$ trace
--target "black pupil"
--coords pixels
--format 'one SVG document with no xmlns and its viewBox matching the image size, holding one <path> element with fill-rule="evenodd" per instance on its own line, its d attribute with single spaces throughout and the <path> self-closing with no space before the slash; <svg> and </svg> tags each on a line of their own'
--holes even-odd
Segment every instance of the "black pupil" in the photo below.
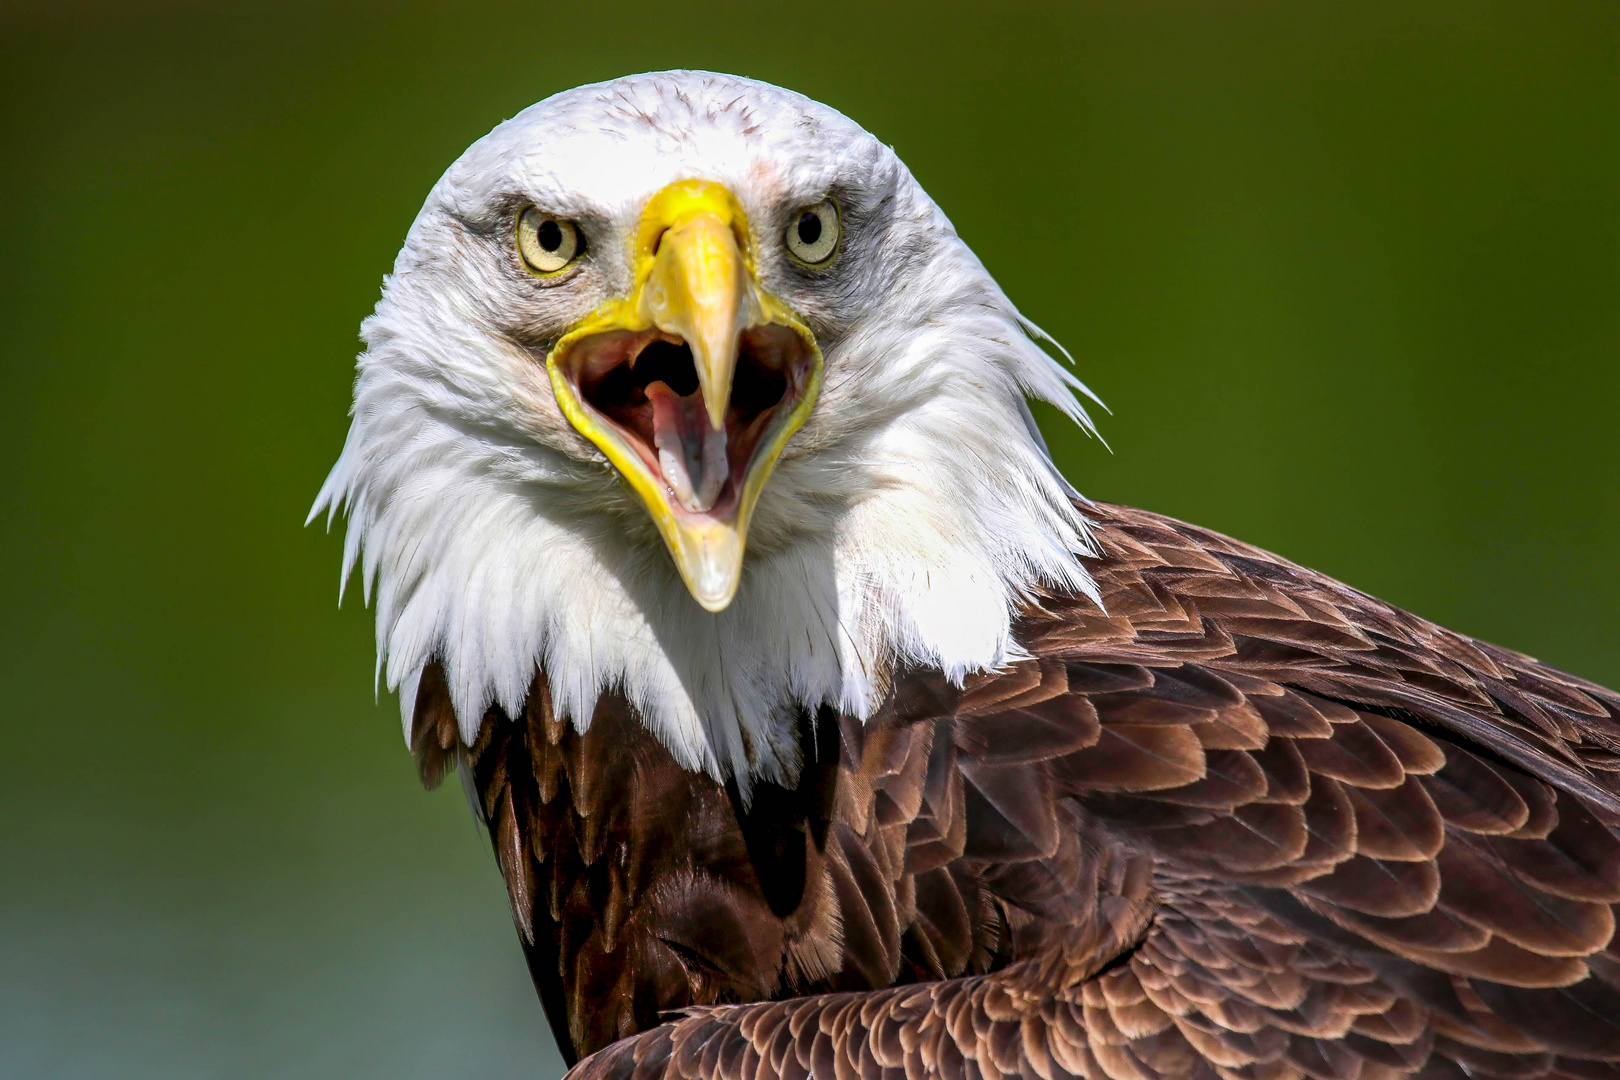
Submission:
<svg viewBox="0 0 1620 1080">
<path fill-rule="evenodd" d="M 807 245 L 814 244 L 820 238 L 822 231 L 821 217 L 813 212 L 804 212 L 797 223 L 797 234 L 800 241 Z"/>
<path fill-rule="evenodd" d="M 562 244 L 563 238 L 562 230 L 559 224 L 553 220 L 545 220 L 539 226 L 537 232 L 537 238 L 542 249 L 551 253 L 558 251 Z"/>
</svg>

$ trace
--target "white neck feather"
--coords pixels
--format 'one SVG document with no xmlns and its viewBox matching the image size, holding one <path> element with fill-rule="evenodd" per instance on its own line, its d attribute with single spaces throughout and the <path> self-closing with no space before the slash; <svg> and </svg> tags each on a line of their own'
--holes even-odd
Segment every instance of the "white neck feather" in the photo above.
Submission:
<svg viewBox="0 0 1620 1080">
<path fill-rule="evenodd" d="M 583 731 L 603 690 L 619 689 L 683 766 L 741 780 L 790 778 L 798 772 L 797 710 L 828 704 L 863 718 L 878 706 L 897 662 L 938 667 L 952 680 L 1023 657 L 1011 631 L 1017 606 L 1039 582 L 1091 593 L 1092 583 L 1075 556 L 1091 552 L 1088 532 L 1017 394 L 989 403 L 968 380 L 944 379 L 926 406 L 907 410 L 873 436 L 784 457 L 759 506 L 743 584 L 729 609 L 710 615 L 691 599 L 652 528 L 566 500 L 548 507 L 544 485 L 526 493 L 489 455 L 461 455 L 463 436 L 420 409 L 394 413 L 386 438 L 375 442 L 363 411 L 314 509 L 334 511 L 346 501 L 350 516 L 345 575 L 364 551 L 363 581 L 376 594 L 379 661 L 409 723 L 421 668 L 435 656 L 444 664 L 463 738 L 470 743 L 488 705 L 520 711 L 538 665 L 548 674 L 556 709 Z M 612 479 L 602 477 L 603 498 L 616 502 Z M 800 507 L 820 508 L 808 530 Z"/>
</svg>

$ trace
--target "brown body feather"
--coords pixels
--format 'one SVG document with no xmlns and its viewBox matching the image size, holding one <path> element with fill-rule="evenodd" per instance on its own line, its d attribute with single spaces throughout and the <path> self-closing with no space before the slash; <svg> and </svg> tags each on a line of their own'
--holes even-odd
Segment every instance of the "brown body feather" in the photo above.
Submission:
<svg viewBox="0 0 1620 1080">
<path fill-rule="evenodd" d="M 619 698 L 603 698 L 584 737 L 554 717 L 542 675 L 521 717 L 490 713 L 473 748 L 459 748 L 442 676 L 430 667 L 419 694 L 413 745 L 429 782 L 464 754 L 494 843 L 534 979 L 563 1051 L 584 1078 L 911 1080 L 918 1078 L 1372 1080 L 1400 1077 L 1620 1078 L 1620 943 L 1613 938 L 1620 893 L 1620 696 L 1511 652 L 1451 633 L 1254 548 L 1140 510 L 1093 506 L 1104 556 L 1091 564 L 1104 602 L 1050 595 L 1024 615 L 1019 636 L 1036 659 L 952 689 L 927 672 L 899 675 L 887 706 L 866 724 L 830 711 L 802 718 L 804 768 L 795 789 L 762 785 L 745 809 L 734 788 L 680 769 Z"/>
</svg>

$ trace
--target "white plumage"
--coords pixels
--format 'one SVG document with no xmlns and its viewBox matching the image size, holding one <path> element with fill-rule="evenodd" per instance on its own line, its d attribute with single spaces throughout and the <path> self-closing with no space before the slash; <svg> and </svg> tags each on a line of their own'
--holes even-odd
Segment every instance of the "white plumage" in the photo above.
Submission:
<svg viewBox="0 0 1620 1080">
<path fill-rule="evenodd" d="M 1041 349 L 1025 321 L 891 150 L 839 113 L 791 92 L 719 74 L 669 71 L 580 88 L 543 101 L 497 127 L 446 171 L 419 214 L 362 336 L 351 431 L 310 515 L 348 513 L 344 579 L 358 564 L 368 599 L 376 598 L 378 662 L 409 720 L 422 667 L 436 656 L 444 666 L 464 739 L 471 742 L 487 706 L 520 709 L 538 664 L 548 673 L 556 709 L 584 729 L 602 692 L 619 688 L 682 765 L 741 782 L 792 777 L 799 763 L 793 710 L 829 704 L 863 717 L 877 704 L 895 663 L 936 666 L 955 679 L 1021 656 L 1009 632 L 1015 607 L 1039 581 L 1090 593 L 1080 557 L 1091 551 L 1087 529 L 1026 408 L 1025 394 L 1051 402 L 1090 429 L 1071 388 L 1085 389 Z M 690 177 L 725 184 L 748 213 L 760 282 L 800 313 L 825 355 L 825 389 L 805 425 L 790 441 L 755 510 L 740 589 L 725 611 L 705 612 L 684 587 L 642 504 L 561 412 L 545 371 L 546 348 L 574 322 L 632 285 L 631 236 L 646 200 L 667 184 Z M 579 273 L 553 284 L 516 270 L 504 221 L 526 203 L 578 221 L 590 244 Z M 845 209 L 845 249 L 833 271 L 815 278 L 796 272 L 779 243 L 790 214 L 832 193 Z"/>
</svg>

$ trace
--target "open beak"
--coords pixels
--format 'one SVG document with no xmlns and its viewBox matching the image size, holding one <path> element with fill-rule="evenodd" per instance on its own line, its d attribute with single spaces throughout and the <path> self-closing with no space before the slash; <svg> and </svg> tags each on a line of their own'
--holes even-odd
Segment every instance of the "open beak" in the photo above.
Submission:
<svg viewBox="0 0 1620 1080">
<path fill-rule="evenodd" d="M 557 401 L 573 426 L 600 448 L 650 512 L 687 587 L 704 609 L 719 612 L 733 600 L 739 584 L 748 523 L 758 497 L 784 445 L 808 417 L 821 387 L 822 357 L 813 336 L 794 312 L 759 286 L 750 252 L 746 218 L 730 191 L 709 181 L 680 181 L 649 199 L 637 231 L 634 286 L 629 296 L 609 301 L 563 335 L 546 360 Z"/>
</svg>

